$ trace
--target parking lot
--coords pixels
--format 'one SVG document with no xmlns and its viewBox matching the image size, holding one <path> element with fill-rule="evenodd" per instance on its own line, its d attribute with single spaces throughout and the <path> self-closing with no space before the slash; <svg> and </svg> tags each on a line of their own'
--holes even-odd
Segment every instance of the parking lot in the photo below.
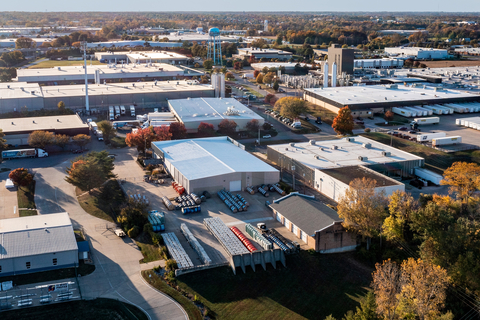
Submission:
<svg viewBox="0 0 480 320">
<path fill-rule="evenodd" d="M 174 232 L 195 266 L 203 264 L 197 254 L 190 246 L 181 232 L 180 225 L 185 223 L 204 249 L 214 264 L 227 262 L 228 257 L 222 246 L 203 224 L 203 219 L 208 218 L 218 217 L 229 227 L 236 226 L 249 238 L 245 230 L 245 224 L 250 223 L 255 226 L 260 222 L 265 222 L 268 228 L 274 228 L 287 238 L 297 241 L 302 246 L 306 246 L 303 242 L 287 231 L 285 227 L 274 219 L 270 209 L 264 205 L 266 200 L 272 202 L 282 196 L 275 192 L 266 197 L 258 193 L 252 195 L 246 192 L 234 192 L 241 194 L 250 205 L 247 211 L 232 213 L 216 194 L 212 194 L 211 198 L 201 204 L 201 212 L 183 215 L 180 210 L 168 211 L 161 200 L 162 195 L 172 200 L 177 194 L 171 185 L 171 178 L 163 184 L 153 184 L 142 180 L 144 172 L 132 158 L 135 153 L 122 155 L 118 155 L 115 162 L 116 166 L 115 170 L 121 179 L 125 179 L 122 186 L 128 194 L 138 194 L 147 198 L 151 209 L 165 212 L 165 232 Z M 256 245 L 258 249 L 262 248 Z"/>
</svg>

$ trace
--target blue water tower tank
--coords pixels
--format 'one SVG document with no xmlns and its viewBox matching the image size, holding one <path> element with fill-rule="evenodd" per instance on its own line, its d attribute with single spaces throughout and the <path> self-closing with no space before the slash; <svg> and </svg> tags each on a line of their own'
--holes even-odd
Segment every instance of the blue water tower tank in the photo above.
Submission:
<svg viewBox="0 0 480 320">
<path fill-rule="evenodd" d="M 220 30 L 218 28 L 214 27 L 215 28 L 210 28 L 209 31 L 209 35 L 212 36 L 219 36 L 220 34 Z"/>
</svg>

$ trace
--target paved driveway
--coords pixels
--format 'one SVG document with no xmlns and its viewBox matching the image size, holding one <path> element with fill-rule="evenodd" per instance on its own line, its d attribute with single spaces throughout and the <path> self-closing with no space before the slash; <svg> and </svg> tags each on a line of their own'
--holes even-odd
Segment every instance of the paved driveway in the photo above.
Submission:
<svg viewBox="0 0 480 320">
<path fill-rule="evenodd" d="M 7 189 L 5 188 L 5 184 L 8 177 L 9 172 L 5 172 L 0 174 L 0 219 L 2 219 L 18 217 L 17 194 L 17 190 Z"/>
<path fill-rule="evenodd" d="M 172 299 L 154 289 L 144 282 L 140 274 L 141 268 L 139 261 L 143 256 L 130 239 L 122 239 L 117 237 L 110 231 L 104 230 L 105 221 L 94 217 L 88 214 L 81 208 L 76 199 L 74 188 L 65 181 L 65 167 L 71 163 L 66 161 L 54 166 L 36 169 L 36 178 L 37 182 L 35 198 L 38 210 L 42 214 L 61 212 L 65 211 L 69 213 L 75 227 L 83 227 L 91 245 L 91 249 L 96 268 L 94 273 L 79 279 L 80 286 L 83 298 L 91 299 L 101 297 L 120 299 L 138 306 L 147 313 L 150 319 L 186 319 L 187 315 L 181 307 Z"/>
</svg>

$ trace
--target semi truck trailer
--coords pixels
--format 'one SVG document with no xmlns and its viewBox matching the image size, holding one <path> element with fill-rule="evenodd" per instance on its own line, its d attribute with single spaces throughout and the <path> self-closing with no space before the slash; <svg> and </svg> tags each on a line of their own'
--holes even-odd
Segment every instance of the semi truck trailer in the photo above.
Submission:
<svg viewBox="0 0 480 320">
<path fill-rule="evenodd" d="M 48 157 L 48 153 L 45 150 L 41 149 L 37 149 L 31 148 L 33 149 L 26 149 L 8 150 L 2 151 L 2 158 L 5 159 L 26 158 L 33 158 L 37 157 L 40 158 L 44 157 Z"/>
</svg>

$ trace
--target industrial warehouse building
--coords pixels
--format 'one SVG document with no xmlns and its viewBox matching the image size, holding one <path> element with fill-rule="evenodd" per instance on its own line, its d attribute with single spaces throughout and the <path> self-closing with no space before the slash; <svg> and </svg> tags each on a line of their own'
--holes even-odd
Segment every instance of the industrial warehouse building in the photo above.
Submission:
<svg viewBox="0 0 480 320">
<path fill-rule="evenodd" d="M 352 112 L 353 117 L 370 117 L 375 113 L 384 113 L 385 109 L 393 107 L 410 106 L 464 102 L 469 102 L 480 101 L 480 97 L 474 94 L 434 87 L 413 85 L 409 86 L 394 84 L 389 85 L 354 86 L 344 87 L 316 88 L 304 89 L 304 99 L 310 102 L 325 108 L 336 113 L 341 108 L 348 106 Z"/>
<path fill-rule="evenodd" d="M 163 106 L 167 106 L 167 100 L 215 96 L 215 89 L 210 85 L 197 84 L 191 81 L 183 81 L 171 81 L 120 83 L 95 84 L 88 87 L 89 103 L 92 112 L 107 110 L 109 106 L 134 105 L 145 108 Z M 0 113 L 19 111 L 25 106 L 28 110 L 57 109 L 58 102 L 63 101 L 67 108 L 74 110 L 85 110 L 85 85 L 42 86 L 32 83 L 0 83 Z"/>
<path fill-rule="evenodd" d="M 72 115 L 45 116 L 41 117 L 25 117 L 0 119 L 0 128 L 2 129 L 8 144 L 15 146 L 28 145 L 28 135 L 34 131 L 48 131 L 57 134 L 64 134 L 69 136 L 73 136 L 79 134 L 89 134 L 89 129 L 88 125 L 84 123 L 78 115 Z"/>
<path fill-rule="evenodd" d="M 295 176 L 308 186 L 312 187 L 336 201 L 344 195 L 350 182 L 356 178 L 370 178 L 376 180 L 376 192 L 384 192 L 387 196 L 397 190 L 404 191 L 405 187 L 402 183 L 388 177 L 404 177 L 414 175 L 414 168 L 424 167 L 424 159 L 414 155 L 380 143 L 361 136 L 348 138 L 324 141 L 313 141 L 302 143 L 295 143 L 267 146 L 267 158 L 288 171 L 294 170 Z"/>
<path fill-rule="evenodd" d="M 59 213 L 15 218 L 0 220 L 0 277 L 5 276 L 28 273 L 78 266 L 78 249 L 71 221 L 67 212 Z"/>
<path fill-rule="evenodd" d="M 446 59 L 450 57 L 448 50 L 444 49 L 425 48 L 419 47 L 386 47 L 384 52 L 390 56 L 394 56 L 399 57 L 408 58 L 412 57 L 420 60 L 431 59 Z"/>
<path fill-rule="evenodd" d="M 168 100 L 168 104 L 172 113 L 184 124 L 188 132 L 197 132 L 199 124 L 202 122 L 212 124 L 217 131 L 218 124 L 225 119 L 235 121 L 238 131 L 246 130 L 247 123 L 254 119 L 257 120 L 260 126 L 264 124 L 264 118 L 257 114 L 235 99 L 231 98 L 193 98 L 187 99 Z"/>
<path fill-rule="evenodd" d="M 269 207 L 272 208 L 274 218 L 285 226 L 291 232 L 297 237 L 303 241 L 312 249 L 321 253 L 328 253 L 343 252 L 355 250 L 357 243 L 355 234 L 346 232 L 342 225 L 343 220 L 338 216 L 337 212 L 314 198 L 314 197 L 301 194 L 295 192 L 274 201 Z"/>
<path fill-rule="evenodd" d="M 127 63 L 127 62 L 139 64 L 146 63 L 163 63 L 175 65 L 189 64 L 189 63 L 193 62 L 193 59 L 181 54 L 173 52 L 157 50 L 151 51 L 133 51 L 111 52 L 95 52 L 95 58 L 100 61 L 110 63 L 118 63 L 122 62 Z"/>
<path fill-rule="evenodd" d="M 277 59 L 285 61 L 290 59 L 294 55 L 290 52 L 281 50 L 273 49 L 251 48 L 238 48 L 238 54 L 232 56 L 235 58 L 248 59 L 252 56 L 256 59 L 266 58 L 267 59 Z"/>
<path fill-rule="evenodd" d="M 87 66 L 87 78 L 89 83 L 120 82 L 135 82 L 139 80 L 145 81 L 164 80 L 179 80 L 203 75 L 205 73 L 188 68 L 162 63 L 144 64 L 140 65 L 134 64 L 102 65 Z M 35 69 L 18 69 L 16 81 L 20 82 L 35 83 L 47 85 L 61 85 L 84 84 L 85 80 L 85 71 L 84 66 L 68 66 L 66 67 L 59 67 Z"/>
<path fill-rule="evenodd" d="M 402 59 L 388 58 L 384 58 L 380 59 L 355 59 L 354 62 L 354 68 L 357 69 L 392 69 L 403 68 L 404 62 Z"/>
<path fill-rule="evenodd" d="M 163 160 L 166 169 L 178 184 L 183 186 L 188 193 L 205 191 L 214 192 L 224 189 L 234 192 L 243 190 L 248 186 L 279 183 L 279 171 L 245 151 L 243 145 L 228 137 L 215 137 L 211 138 L 192 139 L 152 142 L 152 148 L 156 157 Z"/>
</svg>

